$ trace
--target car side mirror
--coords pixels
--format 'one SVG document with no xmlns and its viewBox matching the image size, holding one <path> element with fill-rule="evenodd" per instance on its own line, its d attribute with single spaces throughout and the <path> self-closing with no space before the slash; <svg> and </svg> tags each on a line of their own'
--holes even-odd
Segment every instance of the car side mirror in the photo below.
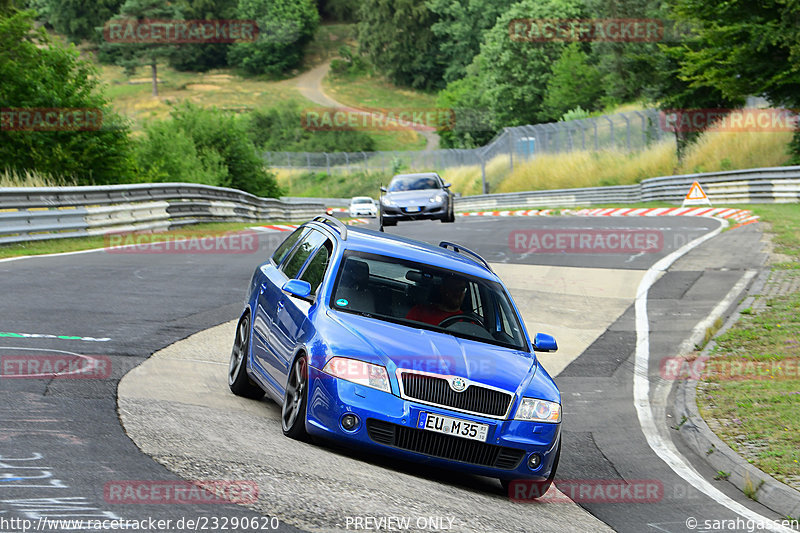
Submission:
<svg viewBox="0 0 800 533">
<path fill-rule="evenodd" d="M 304 299 L 308 299 L 311 293 L 311 286 L 309 282 L 298 279 L 290 279 L 282 287 L 283 291 L 291 295 Z"/>
<path fill-rule="evenodd" d="M 387 191 L 387 188 L 382 186 L 381 188 L 380 186 L 380 191 L 384 193 L 388 192 Z"/>
<path fill-rule="evenodd" d="M 541 352 L 550 352 L 557 351 L 558 347 L 555 338 L 549 335 L 541 333 L 537 333 L 534 338 L 533 343 L 534 351 Z"/>
<path fill-rule="evenodd" d="M 445 183 L 444 186 L 445 189 L 449 189 L 452 184 L 453 183 Z"/>
</svg>

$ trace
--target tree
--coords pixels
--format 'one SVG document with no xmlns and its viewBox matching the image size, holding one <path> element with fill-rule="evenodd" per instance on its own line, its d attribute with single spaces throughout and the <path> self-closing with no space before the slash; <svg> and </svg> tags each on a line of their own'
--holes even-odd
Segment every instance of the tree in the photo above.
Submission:
<svg viewBox="0 0 800 533">
<path fill-rule="evenodd" d="M 430 28 L 439 41 L 439 48 L 445 68 L 442 77 L 446 83 L 462 78 L 466 73 L 467 67 L 479 52 L 484 32 L 494 26 L 498 18 L 509 6 L 508 0 L 427 0 L 426 4 L 429 10 L 438 16 L 438 20 Z"/>
<path fill-rule="evenodd" d="M 223 68 L 228 66 L 227 55 L 231 46 L 231 43 L 185 43 L 175 47 L 169 57 L 169 64 L 177 70 L 203 72 L 216 68 Z M 186 20 L 228 20 L 236 18 L 237 0 L 180 0 L 177 4 L 178 9 Z"/>
<path fill-rule="evenodd" d="M 220 111 L 215 108 L 204 109 L 190 103 L 186 102 L 171 110 L 171 121 L 169 127 L 180 131 L 193 142 L 197 156 L 202 163 L 200 167 L 211 172 L 217 171 L 220 185 L 240 189 L 259 196 L 276 197 L 280 195 L 280 189 L 273 174 L 267 170 L 259 152 L 248 136 L 246 119 Z M 218 171 L 222 166 L 226 169 L 223 177 Z"/>
<path fill-rule="evenodd" d="M 171 4 L 168 0 L 125 0 L 118 14 L 110 20 L 109 25 L 118 24 L 121 29 L 118 33 L 125 35 L 132 35 L 134 42 L 115 42 L 113 36 L 101 45 L 101 49 L 106 57 L 111 59 L 113 63 L 123 67 L 128 75 L 133 75 L 138 67 L 145 65 L 150 65 L 152 81 L 152 96 L 158 96 L 158 79 L 157 64 L 158 60 L 169 59 L 175 51 L 175 45 L 159 43 L 135 42 L 135 33 L 126 33 L 136 24 L 145 20 L 178 20 L 183 18 L 176 5 Z"/>
<path fill-rule="evenodd" d="M 359 14 L 358 39 L 361 53 L 365 54 L 372 64 L 395 84 L 420 89 L 432 89 L 442 87 L 446 61 L 441 51 L 442 39 L 433 32 L 432 27 L 438 20 L 438 16 L 428 8 L 425 0 L 363 0 L 360 6 Z"/>
<path fill-rule="evenodd" d="M 704 2 L 693 0 L 672 0 L 675 14 L 695 28 L 699 46 L 687 49 L 680 63 L 680 75 L 693 86 L 709 86 L 715 88 L 727 99 L 740 99 L 749 95 L 764 95 L 773 105 L 795 108 L 800 103 L 800 6 L 797 2 L 786 0 L 770 0 L 763 2 L 752 2 L 744 0 L 711 0 Z M 800 130 L 796 130 L 792 146 L 795 162 L 800 162 Z"/>
<path fill-rule="evenodd" d="M 96 31 L 96 27 L 101 27 L 117 13 L 125 0 L 94 0 L 90 2 L 83 0 L 41 0 L 37 3 L 46 5 L 47 20 L 57 32 L 66 36 L 73 42 L 79 42 L 83 40 L 99 42 L 101 38 L 100 33 Z"/>
<path fill-rule="evenodd" d="M 74 180 L 79 184 L 98 184 L 127 182 L 132 174 L 128 126 L 117 116 L 109 111 L 108 101 L 98 89 L 99 76 L 93 65 L 80 59 L 78 51 L 73 47 L 66 48 L 49 38 L 43 28 L 33 30 L 35 12 L 29 11 L 21 12 L 12 10 L 0 13 L 0 98 L 5 116 L 4 127 L 0 128 L 0 169 L 7 168 L 19 171 L 32 170 Z M 65 117 L 74 111 L 86 110 L 85 117 L 102 117 L 87 129 L 66 127 L 44 128 L 30 128 L 20 118 L 16 128 L 10 110 L 23 110 L 34 116 L 41 109 L 55 110 Z"/>
<path fill-rule="evenodd" d="M 240 67 L 250 74 L 260 74 L 279 75 L 299 66 L 302 60 L 305 46 L 310 42 L 319 23 L 319 17 L 314 0 L 239 0 L 237 14 L 239 18 L 256 20 L 259 28 L 259 36 L 254 42 L 239 42 L 232 45 L 228 55 L 229 64 Z"/>
<path fill-rule="evenodd" d="M 353 22 L 357 20 L 358 6 L 358 0 L 319 0 L 319 12 L 322 18 L 327 21 L 348 22 Z"/>
<path fill-rule="evenodd" d="M 472 109 L 476 112 L 488 113 L 497 126 L 510 126 L 536 123 L 549 117 L 543 106 L 546 89 L 552 76 L 552 68 L 561 55 L 566 45 L 563 41 L 536 41 L 532 36 L 525 22 L 511 22 L 516 21 L 547 19 L 580 19 L 583 15 L 583 4 L 578 0 L 521 0 L 500 16 L 494 26 L 484 34 L 481 50 L 468 68 L 466 78 L 450 83 L 440 96 L 440 102 L 459 109 Z"/>
<path fill-rule="evenodd" d="M 596 67 L 588 63 L 588 56 L 582 51 L 580 43 L 573 43 L 563 50 L 562 54 L 552 69 L 552 76 L 548 84 L 543 103 L 544 112 L 548 114 L 550 120 L 556 120 L 568 111 L 579 107 L 594 111 L 601 107 L 600 100 L 604 93 L 601 74 Z"/>
</svg>

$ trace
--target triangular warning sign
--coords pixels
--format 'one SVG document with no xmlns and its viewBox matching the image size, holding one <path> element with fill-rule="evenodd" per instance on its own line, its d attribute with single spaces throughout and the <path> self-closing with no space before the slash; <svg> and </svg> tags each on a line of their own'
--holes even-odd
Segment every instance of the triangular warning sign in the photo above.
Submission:
<svg viewBox="0 0 800 533">
<path fill-rule="evenodd" d="M 700 185 L 696 180 L 692 185 L 682 204 L 682 207 L 698 205 L 711 205 L 710 201 Z"/>
</svg>

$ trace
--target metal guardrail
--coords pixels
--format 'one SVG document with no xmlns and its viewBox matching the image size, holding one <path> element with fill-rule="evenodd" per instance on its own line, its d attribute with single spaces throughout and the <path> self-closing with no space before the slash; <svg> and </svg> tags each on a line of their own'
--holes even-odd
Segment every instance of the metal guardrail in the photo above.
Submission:
<svg viewBox="0 0 800 533">
<path fill-rule="evenodd" d="M 694 180 L 700 183 L 712 204 L 757 203 L 779 203 L 800 201 L 800 166 L 741 170 L 660 177 L 647 179 L 636 185 L 521 192 L 469 196 L 455 199 L 456 210 L 463 211 L 505 209 L 515 207 L 567 207 L 657 201 L 676 203 L 682 202 Z"/>
<path fill-rule="evenodd" d="M 0 188 L 0 244 L 36 240 L 83 236 L 128 231 L 155 231 L 204 222 L 285 220 L 290 221 L 306 220 L 322 212 L 325 208 L 345 203 L 346 199 L 287 198 L 279 199 L 261 198 L 238 190 L 187 183 L 166 183 L 106 186 L 44 188 Z M 800 166 L 793 166 L 659 177 L 644 180 L 637 185 L 571 189 L 480 195 L 456 198 L 455 208 L 460 211 L 508 209 L 514 207 L 570 207 L 655 201 L 681 203 L 693 181 L 699 182 L 713 204 L 800 202 Z"/>
<path fill-rule="evenodd" d="M 290 221 L 306 220 L 324 211 L 325 203 L 314 199 L 282 200 L 259 197 L 233 189 L 186 183 L 164 183 L 81 187 L 29 188 L 0 188 L 0 244 L 26 241 L 85 236 L 128 231 L 155 231 L 204 222 L 285 220 Z"/>
</svg>

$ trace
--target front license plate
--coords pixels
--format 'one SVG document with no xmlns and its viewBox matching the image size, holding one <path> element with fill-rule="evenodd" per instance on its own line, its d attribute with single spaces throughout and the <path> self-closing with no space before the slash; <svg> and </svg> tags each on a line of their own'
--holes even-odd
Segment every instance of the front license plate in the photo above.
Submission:
<svg viewBox="0 0 800 533">
<path fill-rule="evenodd" d="M 410 213 L 411 212 L 419 212 L 421 208 L 419 207 L 406 207 L 406 211 Z"/>
<path fill-rule="evenodd" d="M 468 421 L 421 411 L 416 428 L 460 437 L 485 442 L 488 434 L 489 425 L 471 422 Z"/>
</svg>

